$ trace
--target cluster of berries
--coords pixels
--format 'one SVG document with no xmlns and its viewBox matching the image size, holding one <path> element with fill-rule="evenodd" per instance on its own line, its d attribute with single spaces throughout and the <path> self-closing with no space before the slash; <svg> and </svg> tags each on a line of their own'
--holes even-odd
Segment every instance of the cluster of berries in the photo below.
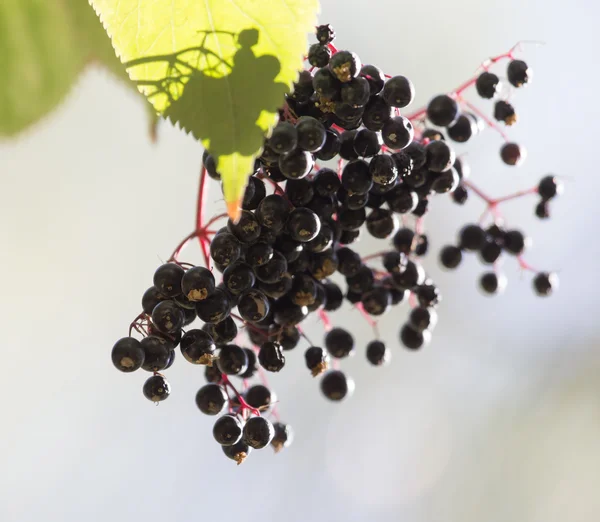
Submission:
<svg viewBox="0 0 600 522">
<path fill-rule="evenodd" d="M 144 396 L 156 403 L 168 398 L 171 389 L 162 372 L 172 366 L 177 345 L 186 361 L 205 367 L 206 384 L 197 392 L 196 403 L 201 412 L 218 417 L 212 432 L 227 456 L 241 464 L 251 451 L 271 445 L 278 451 L 292 442 L 291 426 L 279 422 L 275 394 L 266 383 L 265 372 L 280 372 L 286 365 L 285 353 L 305 341 L 305 366 L 314 377 L 320 376 L 320 389 L 327 399 L 338 402 L 351 394 L 355 383 L 338 366 L 357 349 L 352 333 L 346 328 L 332 326 L 329 314 L 350 301 L 372 327 L 376 338 L 365 347 L 366 359 L 375 367 L 389 362 L 391 350 L 378 335 L 376 318 L 404 302 L 410 309 L 398 335 L 405 348 L 416 351 L 430 342 L 442 293 L 418 260 L 429 252 L 429 238 L 423 231 L 423 220 L 435 195 L 447 194 L 463 205 L 472 191 L 485 200 L 494 221 L 485 228 L 479 224 L 466 225 L 460 232 L 457 245 L 444 246 L 439 256 L 443 267 L 457 268 L 465 252 L 477 252 L 483 263 L 495 266 L 503 251 L 516 257 L 523 268 L 529 267 L 521 257 L 528 241 L 521 231 L 504 228 L 497 207 L 503 201 L 535 192 L 542 198 L 535 214 L 547 218 L 549 201 L 563 190 L 558 178 L 547 175 L 535 188 L 502 198 L 490 199 L 469 180 L 469 166 L 457 156 L 448 141 L 467 142 L 487 125 L 503 131 L 461 95 L 473 84 L 480 96 L 488 100 L 498 96 L 500 80 L 488 67 L 504 58 L 510 59 L 506 75 L 511 86 L 522 87 L 532 78 L 529 66 L 509 53 L 490 59 L 483 72 L 451 93 L 434 97 L 425 108 L 406 115 L 400 113 L 414 98 L 414 85 L 404 76 L 388 77 L 375 65 L 363 65 L 356 53 L 336 50 L 331 26 L 317 27 L 317 43 L 310 47 L 307 58 L 311 68 L 301 73 L 280 114 L 281 120 L 266 140 L 246 189 L 238 219 L 215 231 L 209 227 L 223 216 L 216 216 L 203 225 L 202 196 L 206 177 L 221 180 L 213 157 L 204 152 L 197 227 L 155 273 L 153 284 L 142 297 L 143 312 L 132 323 L 129 336 L 117 341 L 112 352 L 113 363 L 120 371 L 131 372 L 140 368 L 154 374 L 143 385 Z M 389 241 L 390 249 L 361 257 L 355 247 L 363 229 L 374 238 Z M 205 268 L 178 261 L 184 244 L 198 238 L 205 258 Z M 311 343 L 300 324 L 312 314 L 319 317 L 326 331 L 322 345 Z M 507 165 L 519 165 L 525 157 L 524 148 L 505 140 L 500 156 Z M 516 122 L 516 110 L 507 100 L 496 100 L 494 118 L 508 126 Z M 499 293 L 505 285 L 505 277 L 494 270 L 483 275 L 480 282 L 485 293 Z M 541 272 L 534 277 L 535 292 L 548 296 L 557 285 L 556 274 Z M 231 379 L 233 375 L 241 380 L 241 392 Z M 131 336 L 134 330 L 143 336 L 141 342 Z M 249 382 L 256 377 L 263 379 L 261 384 Z M 192 325 L 197 319 L 204 323 L 198 328 Z"/>
</svg>

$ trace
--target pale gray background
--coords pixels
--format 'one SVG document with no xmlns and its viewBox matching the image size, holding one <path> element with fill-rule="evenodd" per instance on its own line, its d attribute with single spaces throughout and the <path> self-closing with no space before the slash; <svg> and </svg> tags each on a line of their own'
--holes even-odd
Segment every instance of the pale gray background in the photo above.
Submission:
<svg viewBox="0 0 600 522">
<path fill-rule="evenodd" d="M 475 522 L 594 522 L 600 517 L 600 357 L 597 326 L 598 294 L 598 102 L 598 4 L 589 0 L 542 0 L 393 2 L 382 0 L 324 0 L 321 21 L 335 24 L 339 47 L 355 49 L 365 61 L 377 63 L 390 73 L 404 73 L 414 81 L 418 94 L 415 106 L 469 78 L 482 58 L 508 50 L 519 39 L 545 40 L 546 47 L 527 47 L 525 55 L 535 70 L 535 82 L 515 98 L 522 121 L 510 134 L 527 146 L 530 156 L 521 170 L 504 167 L 497 158 L 500 138 L 490 131 L 467 147 L 475 181 L 495 195 L 532 185 L 547 171 L 565 175 L 566 195 L 553 205 L 553 221 L 541 223 L 533 218 L 534 197 L 506 207 L 509 223 L 523 224 L 536 240 L 528 259 L 535 265 L 560 271 L 561 291 L 549 301 L 532 296 L 529 274 L 521 277 L 512 259 L 505 266 L 510 281 L 505 296 L 493 300 L 480 295 L 475 282 L 482 269 L 473 258 L 456 273 L 441 273 L 432 254 L 426 264 L 445 294 L 433 343 L 422 353 L 407 353 L 397 346 L 397 331 L 406 311 L 396 311 L 381 323 L 395 356 L 392 366 L 378 370 L 366 365 L 362 348 L 371 335 L 366 326 L 358 334 L 359 353 L 344 365 L 357 381 L 355 397 L 340 405 L 325 403 L 303 365 L 301 348 L 291 354 L 285 371 L 272 379 L 281 400 L 280 413 L 297 430 L 294 447 L 274 458 L 270 450 L 255 452 L 241 468 L 224 458 L 211 436 L 212 420 L 198 413 L 192 397 L 203 381 L 202 371 L 180 359 L 168 374 L 174 390 L 170 400 L 156 408 L 140 395 L 145 374 L 121 375 L 110 366 L 109 349 L 138 311 L 140 297 L 159 263 L 192 227 L 200 148 L 189 138 L 167 125 L 160 126 L 160 144 L 152 146 L 146 136 L 145 112 L 134 96 L 102 71 L 89 71 L 60 110 L 16 141 L 0 144 L 0 255 L 2 259 L 2 412 L 0 423 L 0 521 L 94 522 L 220 520 Z M 439 197 L 427 225 L 435 251 L 464 223 L 478 216 L 482 206 L 474 200 L 461 209 Z M 335 316 L 338 323 L 361 325 L 357 312 L 349 310 Z M 321 338 L 322 326 L 312 321 L 307 328 L 312 338 Z M 211 211 L 223 208 L 214 184 Z M 183 258 L 199 260 L 195 246 Z M 365 243 L 364 252 L 379 247 Z"/>
</svg>

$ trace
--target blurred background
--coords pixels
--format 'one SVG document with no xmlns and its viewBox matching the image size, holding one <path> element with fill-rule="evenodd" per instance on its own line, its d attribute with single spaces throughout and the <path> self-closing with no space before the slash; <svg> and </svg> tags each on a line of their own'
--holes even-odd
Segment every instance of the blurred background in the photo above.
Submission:
<svg viewBox="0 0 600 522">
<path fill-rule="evenodd" d="M 0 227 L 3 409 L 0 424 L 0 521 L 185 521 L 193 519 L 317 521 L 506 522 L 593 522 L 600 517 L 600 336 L 595 317 L 600 305 L 597 266 L 600 250 L 594 231 L 600 226 L 599 178 L 596 172 L 597 67 L 599 5 L 589 0 L 506 0 L 501 3 L 466 0 L 419 2 L 323 0 L 320 22 L 335 25 L 338 47 L 355 50 L 364 61 L 413 79 L 418 94 L 414 108 L 472 76 L 482 59 L 505 52 L 519 40 L 543 40 L 545 46 L 526 45 L 524 56 L 535 72 L 534 82 L 515 96 L 520 122 L 508 133 L 530 153 L 521 169 L 506 167 L 499 160 L 500 137 L 490 130 L 456 151 L 468 154 L 473 181 L 494 196 L 533 186 L 547 172 L 564 176 L 565 195 L 552 203 L 552 220 L 543 222 L 534 217 L 535 196 L 506 204 L 507 223 L 527 231 L 535 239 L 526 259 L 535 267 L 559 272 L 561 290 L 548 300 L 533 296 L 530 273 L 522 274 L 512 258 L 502 268 L 510 280 L 504 296 L 484 297 L 476 286 L 483 268 L 473 256 L 452 274 L 438 268 L 437 253 L 464 223 L 477 219 L 483 207 L 474 197 L 462 208 L 438 196 L 425 224 L 432 248 L 424 264 L 445 295 L 432 343 L 422 352 L 410 353 L 399 346 L 398 331 L 407 310 L 399 307 L 381 321 L 382 335 L 393 348 L 393 364 L 384 368 L 369 367 L 363 351 L 373 332 L 349 306 L 332 316 L 336 325 L 353 324 L 358 346 L 356 356 L 341 365 L 357 381 L 354 397 L 340 404 L 327 403 L 303 364 L 303 344 L 289 354 L 286 370 L 272 378 L 282 419 L 295 427 L 293 446 L 274 457 L 270 449 L 255 452 L 240 468 L 225 458 L 211 436 L 213 419 L 201 415 L 194 404 L 195 391 L 204 383 L 203 371 L 181 359 L 166 373 L 172 385 L 172 398 L 156 408 L 141 395 L 145 373 L 120 374 L 111 366 L 109 351 L 139 311 L 141 295 L 151 283 L 154 270 L 192 228 L 201 150 L 192 139 L 163 122 L 156 146 L 148 139 L 146 111 L 138 97 L 103 70 L 90 68 L 59 109 L 16 139 L 0 143 Z M 209 216 L 223 209 L 218 185 L 211 184 Z M 305 329 L 312 339 L 322 339 L 322 325 L 312 318 Z M 196 244 L 185 250 L 182 260 L 201 261 Z M 364 240 L 361 253 L 375 252 L 384 245 Z M 490 113 L 492 102 L 477 103 Z"/>
</svg>

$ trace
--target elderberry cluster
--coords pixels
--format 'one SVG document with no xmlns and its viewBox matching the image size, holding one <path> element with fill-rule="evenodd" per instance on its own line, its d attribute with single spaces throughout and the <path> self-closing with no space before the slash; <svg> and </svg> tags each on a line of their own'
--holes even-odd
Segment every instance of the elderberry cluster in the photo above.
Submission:
<svg viewBox="0 0 600 522">
<path fill-rule="evenodd" d="M 469 168 L 446 141 L 466 142 L 484 128 L 480 114 L 464 110 L 457 92 L 435 96 L 426 108 L 412 115 L 399 114 L 414 98 L 414 85 L 404 76 L 388 77 L 375 65 L 363 65 L 355 52 L 338 50 L 332 45 L 335 35 L 329 24 L 317 27 L 317 43 L 310 47 L 307 58 L 311 68 L 303 71 L 280 112 L 280 121 L 266 140 L 244 194 L 239 220 L 216 231 L 210 241 L 205 229 L 196 233 L 206 250 L 208 268 L 178 262 L 175 255 L 155 272 L 153 284 L 142 297 L 142 313 L 131 326 L 143 336 L 141 342 L 130 336 L 117 341 L 112 352 L 113 365 L 125 373 L 141 368 L 154 374 L 143 385 L 144 396 L 156 403 L 169 397 L 170 386 L 161 372 L 172 366 L 177 346 L 188 363 L 205 366 L 206 383 L 195 396 L 200 412 L 218 417 L 212 433 L 227 456 L 240 464 L 252 450 L 271 445 L 278 451 L 292 442 L 292 428 L 278 421 L 275 393 L 266 385 L 247 382 L 262 372 L 280 372 L 286 365 L 285 352 L 296 348 L 304 337 L 306 366 L 312 377 L 320 376 L 320 389 L 326 398 L 338 402 L 353 393 L 354 381 L 338 368 L 340 361 L 356 352 L 353 335 L 347 328 L 333 327 L 328 316 L 348 301 L 362 313 L 378 335 L 375 319 L 403 302 L 410 304 L 398 338 L 407 349 L 417 350 L 428 344 L 437 321 L 436 308 L 441 299 L 440 291 L 418 260 L 429 251 L 429 238 L 422 230 L 424 218 L 435 195 L 449 194 L 462 205 L 470 194 Z M 484 264 L 495 265 L 503 251 L 520 258 L 528 241 L 519 230 L 504 229 L 499 218 L 491 226 L 467 225 L 459 234 L 458 244 L 444 247 L 439 256 L 444 268 L 457 268 L 464 252 L 477 252 Z M 547 218 L 549 201 L 563 190 L 556 177 L 546 176 L 534 191 L 542 197 L 535 214 Z M 374 238 L 388 241 L 389 249 L 362 258 L 354 246 L 363 230 Z M 472 82 L 480 96 L 490 100 L 498 95 L 500 79 L 487 70 Z M 389 362 L 391 349 L 378 337 L 364 347 L 367 360 L 376 367 Z M 322 344 L 312 344 L 299 325 L 310 315 L 318 315 L 327 331 Z M 508 82 L 517 88 L 527 83 L 532 74 L 524 61 L 511 59 L 507 72 Z M 557 285 L 556 274 L 541 272 L 534 277 L 534 288 L 539 295 L 549 295 Z M 517 119 L 513 105 L 500 99 L 494 107 L 494 119 L 511 126 Z M 524 149 L 513 143 L 504 143 L 500 155 L 506 164 L 517 165 L 524 159 Z M 506 281 L 496 270 L 483 275 L 481 285 L 487 293 L 499 293 Z M 221 180 L 213 157 L 206 151 L 203 157 L 204 170 L 212 179 Z M 229 378 L 240 377 L 241 393 Z M 495 211 L 499 200 L 486 200 Z M 196 319 L 204 324 L 199 328 L 191 328 Z"/>
</svg>

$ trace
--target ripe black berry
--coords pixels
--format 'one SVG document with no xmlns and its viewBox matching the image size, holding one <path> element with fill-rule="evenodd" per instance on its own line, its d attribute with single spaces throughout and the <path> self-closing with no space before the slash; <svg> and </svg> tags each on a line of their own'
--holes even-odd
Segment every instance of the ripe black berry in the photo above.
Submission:
<svg viewBox="0 0 600 522">
<path fill-rule="evenodd" d="M 420 306 L 412 309 L 412 310 L 409 316 L 408 324 L 415 330 L 422 333 L 425 330 L 432 330 L 435 326 L 437 322 L 437 314 L 434 309 L 429 307 Z"/>
<path fill-rule="evenodd" d="M 311 372 L 312 376 L 315 377 L 319 375 L 328 369 L 330 360 L 328 352 L 322 348 L 313 346 L 307 349 L 305 353 L 305 362 L 307 367 Z"/>
<path fill-rule="evenodd" d="M 431 141 L 426 147 L 426 165 L 429 170 L 435 172 L 443 172 L 449 170 L 454 163 L 456 158 L 454 150 L 444 141 Z"/>
<path fill-rule="evenodd" d="M 548 201 L 542 200 L 536 205 L 535 210 L 535 214 L 538 218 L 542 219 L 546 219 L 550 217 L 550 212 L 549 205 Z"/>
<path fill-rule="evenodd" d="M 557 274 L 545 272 L 541 272 L 536 274 L 533 280 L 533 286 L 535 291 L 537 295 L 542 296 L 548 296 L 552 294 L 558 287 L 558 278 Z"/>
<path fill-rule="evenodd" d="M 274 438 L 270 441 L 276 453 L 280 451 L 284 448 L 289 447 L 293 441 L 293 432 L 291 426 L 279 422 L 275 422 L 273 426 L 274 426 Z"/>
<path fill-rule="evenodd" d="M 341 82 L 348 82 L 358 75 L 361 68 L 361 63 L 359 58 L 354 52 L 348 51 L 338 51 L 330 60 L 328 67 L 334 76 Z"/>
<path fill-rule="evenodd" d="M 367 346 L 366 355 L 367 359 L 372 365 L 377 366 L 382 366 L 390 362 L 391 356 L 391 352 L 382 341 L 371 341 Z"/>
<path fill-rule="evenodd" d="M 363 123 L 366 128 L 372 131 L 381 131 L 386 122 L 392 117 L 392 107 L 384 100 L 379 96 L 372 96 L 366 105 L 362 117 Z"/>
<path fill-rule="evenodd" d="M 378 94 L 382 90 L 384 86 L 386 81 L 384 73 L 380 68 L 373 65 L 363 65 L 360 71 L 359 75 L 367 80 L 369 84 L 370 89 L 370 93 L 372 96 Z"/>
<path fill-rule="evenodd" d="M 518 255 L 522 254 L 526 247 L 528 242 L 527 238 L 525 237 L 523 233 L 517 230 L 508 230 L 504 235 L 504 249 L 508 252 L 514 255 Z"/>
<path fill-rule="evenodd" d="M 170 396 L 170 385 L 162 375 L 154 375 L 147 379 L 143 386 L 143 393 L 145 397 L 153 402 L 159 402 L 164 400 Z"/>
<path fill-rule="evenodd" d="M 461 143 L 465 143 L 478 133 L 479 129 L 478 128 L 476 119 L 470 114 L 461 114 L 457 120 L 448 129 L 448 137 L 452 140 Z"/>
<path fill-rule="evenodd" d="M 454 202 L 460 205 L 462 205 L 467 201 L 469 194 L 465 186 L 459 183 L 457 187 L 452 193 L 451 195 Z"/>
<path fill-rule="evenodd" d="M 370 94 L 370 88 L 368 80 L 361 77 L 357 77 L 348 82 L 343 84 L 341 88 L 341 99 L 343 103 L 355 108 L 363 107 L 368 102 Z"/>
<path fill-rule="evenodd" d="M 366 223 L 367 229 L 372 236 L 376 238 L 383 239 L 388 238 L 394 231 L 397 227 L 397 221 L 392 212 L 386 209 L 377 208 L 377 209 L 372 210 L 366 219 Z"/>
<path fill-rule="evenodd" d="M 248 358 L 246 352 L 240 346 L 233 344 L 229 344 L 224 346 L 220 349 L 217 361 L 217 365 L 221 372 L 230 375 L 237 375 L 245 372 L 248 368 Z"/>
<path fill-rule="evenodd" d="M 160 302 L 167 299 L 167 297 L 161 294 L 154 285 L 146 290 L 142 297 L 142 307 L 144 312 L 149 315 L 151 314 L 155 306 Z"/>
<path fill-rule="evenodd" d="M 271 194 L 263 199 L 258 206 L 255 215 L 261 226 L 271 229 L 277 233 L 283 229 L 286 220 L 291 210 L 288 202 L 281 196 L 277 194 Z"/>
<path fill-rule="evenodd" d="M 308 306 L 313 304 L 316 298 L 317 292 L 317 283 L 310 275 L 304 274 L 296 274 L 293 278 L 292 287 L 289 293 L 291 301 L 295 304 L 301 306 Z"/>
<path fill-rule="evenodd" d="M 321 381 L 321 390 L 325 397 L 333 401 L 340 401 L 347 396 L 351 395 L 354 389 L 354 383 L 352 379 L 346 376 L 343 372 L 336 370 L 331 370 L 324 375 Z"/>
<path fill-rule="evenodd" d="M 301 179 L 307 176 L 310 172 L 314 164 L 313 158 L 310 152 L 297 148 L 291 152 L 280 156 L 278 165 L 283 175 L 288 179 Z"/>
<path fill-rule="evenodd" d="M 227 317 L 222 321 L 215 324 L 207 323 L 208 327 L 213 327 L 207 332 L 213 339 L 215 343 L 222 344 L 228 343 L 234 340 L 238 334 L 238 330 L 235 321 L 231 317 Z"/>
<path fill-rule="evenodd" d="M 229 219 L 228 224 L 228 229 L 241 243 L 252 243 L 260 236 L 261 228 L 256 216 L 250 211 L 242 210 L 239 221 L 235 223 Z"/>
<path fill-rule="evenodd" d="M 378 316 L 386 312 L 391 303 L 391 294 L 389 290 L 383 286 L 375 286 L 361 295 L 361 301 L 364 309 L 369 315 Z"/>
<path fill-rule="evenodd" d="M 343 301 L 343 294 L 339 286 L 332 282 L 325 282 L 323 286 L 326 296 L 325 311 L 335 311 L 342 305 Z"/>
<path fill-rule="evenodd" d="M 459 234 L 459 244 L 460 248 L 469 251 L 478 251 L 483 247 L 485 240 L 485 231 L 478 225 L 473 224 L 463 227 Z"/>
<path fill-rule="evenodd" d="M 266 342 L 261 345 L 258 355 L 258 360 L 261 366 L 266 370 L 272 372 L 278 372 L 285 366 L 285 357 L 282 350 L 281 345 L 275 342 Z"/>
<path fill-rule="evenodd" d="M 261 411 L 267 411 L 276 401 L 276 396 L 265 385 L 257 384 L 259 385 L 254 385 L 249 388 L 244 395 L 246 402 L 251 406 Z"/>
<path fill-rule="evenodd" d="M 366 129 L 361 129 L 355 134 L 354 147 L 357 155 L 361 157 L 372 157 L 376 155 L 380 152 L 381 147 L 379 135 L 377 132 Z"/>
<path fill-rule="evenodd" d="M 258 371 L 258 363 L 257 358 L 255 353 L 252 349 L 248 348 L 243 348 L 246 355 L 248 363 L 248 366 L 246 370 L 238 375 L 238 377 L 244 379 L 248 379 L 254 376 Z M 257 342 L 251 339 L 249 339 L 253 342 Z M 262 342 L 262 339 L 258 342 Z"/>
<path fill-rule="evenodd" d="M 181 328 L 183 321 L 183 314 L 181 310 L 174 301 L 169 300 L 165 300 L 156 305 L 152 313 L 152 322 L 161 332 L 168 333 L 173 333 Z"/>
<path fill-rule="evenodd" d="M 391 78 L 385 83 L 382 94 L 383 99 L 391 106 L 401 108 L 405 107 L 411 103 L 414 98 L 415 92 L 414 86 L 408 78 L 399 75 Z"/>
<path fill-rule="evenodd" d="M 320 150 L 315 153 L 316 158 L 323 161 L 327 161 L 334 158 L 339 152 L 341 146 L 339 133 L 335 130 L 331 129 L 327 129 L 326 134 L 326 138 L 325 142 L 323 146 Z"/>
<path fill-rule="evenodd" d="M 154 275 L 153 282 L 158 292 L 167 298 L 171 298 L 181 294 L 181 282 L 184 275 L 184 270 L 178 265 L 174 263 L 166 263 L 157 269 Z"/>
<path fill-rule="evenodd" d="M 326 132 L 324 126 L 315 118 L 308 116 L 301 116 L 296 123 L 296 128 L 298 136 L 298 147 L 309 152 L 316 152 L 322 148 L 326 139 Z M 293 180 L 303 176 L 290 176 Z M 286 176 L 286 173 L 282 167 L 282 171 Z"/>
<path fill-rule="evenodd" d="M 500 256 L 502 251 L 502 246 L 495 241 L 490 240 L 486 240 L 479 253 L 480 258 L 482 262 L 488 264 L 492 264 L 496 262 Z"/>
<path fill-rule="evenodd" d="M 431 339 L 431 333 L 427 330 L 420 332 L 412 327 L 409 323 L 402 326 L 400 333 L 400 339 L 403 345 L 407 348 L 411 350 L 417 350 L 421 348 L 429 343 Z"/>
<path fill-rule="evenodd" d="M 501 100 L 496 103 L 494 109 L 494 118 L 498 121 L 504 122 L 507 126 L 511 126 L 517 122 L 517 117 L 516 112 L 513 106 L 509 103 L 505 101 Z"/>
<path fill-rule="evenodd" d="M 287 259 L 279 252 L 274 250 L 273 257 L 268 262 L 255 268 L 255 276 L 261 281 L 267 283 L 276 283 L 282 279 L 287 270 Z"/>
<path fill-rule="evenodd" d="M 396 213 L 403 214 L 411 212 L 415 210 L 418 204 L 419 200 L 418 196 L 416 192 L 408 189 L 404 184 L 399 184 L 384 195 L 384 197 L 390 209 L 391 210 Z"/>
<path fill-rule="evenodd" d="M 245 290 L 251 288 L 255 282 L 255 275 L 252 269 L 248 264 L 239 261 L 229 265 L 223 273 L 223 283 L 229 292 L 234 295 L 238 295 Z"/>
<path fill-rule="evenodd" d="M 318 44 L 314 44 L 310 46 L 308 54 L 308 60 L 311 65 L 315 67 L 324 67 L 328 64 L 332 54 L 331 50 L 325 45 Z"/>
<path fill-rule="evenodd" d="M 525 160 L 526 156 L 526 150 L 521 146 L 515 143 L 507 143 L 502 146 L 501 151 L 501 157 L 503 162 L 508 165 L 513 166 L 519 166 Z"/>
<path fill-rule="evenodd" d="M 427 109 L 427 118 L 435 125 L 445 127 L 451 125 L 457 118 L 459 114 L 459 110 L 457 102 L 447 95 L 438 95 L 429 102 Z"/>
<path fill-rule="evenodd" d="M 224 446 L 231 446 L 240 440 L 242 436 L 242 425 L 239 419 L 235 415 L 227 414 L 218 418 L 213 427 L 213 436 L 218 443 Z"/>
<path fill-rule="evenodd" d="M 296 148 L 298 141 L 298 135 L 295 126 L 288 122 L 282 121 L 277 124 L 273 129 L 271 136 L 268 141 L 268 144 L 271 149 L 278 154 L 282 154 L 290 152 Z"/>
<path fill-rule="evenodd" d="M 432 284 L 422 284 L 413 290 L 418 300 L 420 305 L 428 308 L 437 306 L 441 300 L 441 294 L 438 287 Z"/>
<path fill-rule="evenodd" d="M 539 183 L 538 188 L 539 195 L 543 198 L 542 199 L 547 201 L 559 195 L 563 192 L 563 185 L 554 175 L 549 175 L 542 178 Z"/>
<path fill-rule="evenodd" d="M 273 424 L 263 417 L 258 417 L 254 416 L 247 420 L 243 429 L 243 441 L 251 447 L 255 449 L 259 449 L 263 448 L 269 444 L 275 435 Z"/>
<path fill-rule="evenodd" d="M 503 292 L 506 286 L 506 277 L 502 274 L 498 274 L 494 272 L 487 272 L 481 276 L 480 281 L 480 285 L 482 290 L 487 294 L 492 295 L 499 294 Z"/>
<path fill-rule="evenodd" d="M 262 241 L 259 241 L 249 246 L 246 250 L 245 257 L 247 263 L 254 267 L 260 266 L 268 262 L 272 258 L 273 254 L 273 247 L 267 243 Z"/>
<path fill-rule="evenodd" d="M 222 448 L 224 454 L 229 458 L 235 461 L 239 465 L 243 463 L 253 449 L 240 439 L 237 443 L 230 445 L 223 445 Z"/>
<path fill-rule="evenodd" d="M 242 250 L 240 243 L 233 234 L 226 232 L 220 233 L 213 238 L 210 247 L 210 253 L 213 260 L 219 265 L 225 267 L 236 260 L 241 256 Z"/>
<path fill-rule="evenodd" d="M 392 282 L 395 288 L 399 290 L 409 290 L 423 283 L 425 279 L 425 271 L 420 265 L 412 261 L 408 261 L 405 266 L 401 266 L 399 271 L 392 274 Z"/>
<path fill-rule="evenodd" d="M 119 370 L 126 373 L 132 372 L 142 367 L 144 360 L 144 350 L 142 345 L 137 339 L 130 337 L 126 337 L 119 340 L 113 347 L 111 355 L 112 361 L 115 367 Z"/>
<path fill-rule="evenodd" d="M 355 274 L 346 278 L 346 282 L 348 286 L 348 290 L 361 295 L 369 290 L 373 287 L 375 279 L 374 274 L 372 269 L 365 265 L 362 265 Z"/>
<path fill-rule="evenodd" d="M 497 75 L 486 71 L 480 74 L 475 84 L 477 92 L 482 98 L 490 99 L 494 97 L 498 91 L 500 87 L 500 81 Z"/>
<path fill-rule="evenodd" d="M 228 293 L 220 288 L 218 288 L 203 301 L 199 301 L 196 305 L 196 312 L 201 320 L 208 323 L 219 323 L 229 316 L 232 304 Z"/>
<path fill-rule="evenodd" d="M 321 222 L 316 214 L 311 210 L 307 208 L 296 208 L 291 212 L 287 221 L 287 231 L 294 240 L 304 243 L 313 240 L 319 232 L 321 227 Z"/>
<path fill-rule="evenodd" d="M 520 87 L 528 83 L 531 79 L 532 73 L 525 61 L 519 60 L 512 60 L 509 64 L 507 68 L 507 77 L 509 82 L 515 87 Z"/>
<path fill-rule="evenodd" d="M 316 28 L 316 37 L 319 42 L 324 45 L 332 42 L 335 38 L 335 32 L 331 25 L 327 24 L 325 25 L 321 25 Z"/>
<path fill-rule="evenodd" d="M 333 357 L 342 358 L 347 357 L 354 349 L 354 340 L 352 335 L 344 329 L 340 328 L 334 328 L 328 332 L 325 337 L 325 345 L 328 351 Z"/>
<path fill-rule="evenodd" d="M 403 149 L 410 144 L 414 137 L 414 129 L 412 124 L 409 119 L 402 116 L 395 116 L 386 121 L 382 129 L 381 134 L 384 144 L 392 149 L 397 150 Z"/>
<path fill-rule="evenodd" d="M 196 364 L 206 364 L 211 365 L 215 357 L 216 348 L 212 337 L 205 331 L 197 329 L 193 329 L 186 332 L 181 341 L 180 346 L 182 354 L 187 361 Z"/>
<path fill-rule="evenodd" d="M 223 410 L 227 402 L 227 396 L 223 388 L 217 384 L 207 384 L 198 390 L 195 400 L 197 405 L 201 412 L 207 415 L 219 415 Z"/>
<path fill-rule="evenodd" d="M 440 261 L 443 267 L 450 269 L 455 269 L 460 263 L 462 259 L 462 254 L 461 249 L 457 247 L 452 245 L 448 245 L 443 248 L 440 253 Z"/>
<path fill-rule="evenodd" d="M 400 228 L 395 234 L 393 239 L 393 243 L 394 247 L 397 251 L 406 255 L 411 252 L 414 239 L 415 235 L 411 229 L 407 228 Z"/>
<path fill-rule="evenodd" d="M 265 318 L 269 312 L 270 308 L 269 301 L 266 295 L 261 290 L 250 288 L 241 293 L 238 303 L 238 310 L 243 319 L 250 322 L 258 322 Z"/>
</svg>

